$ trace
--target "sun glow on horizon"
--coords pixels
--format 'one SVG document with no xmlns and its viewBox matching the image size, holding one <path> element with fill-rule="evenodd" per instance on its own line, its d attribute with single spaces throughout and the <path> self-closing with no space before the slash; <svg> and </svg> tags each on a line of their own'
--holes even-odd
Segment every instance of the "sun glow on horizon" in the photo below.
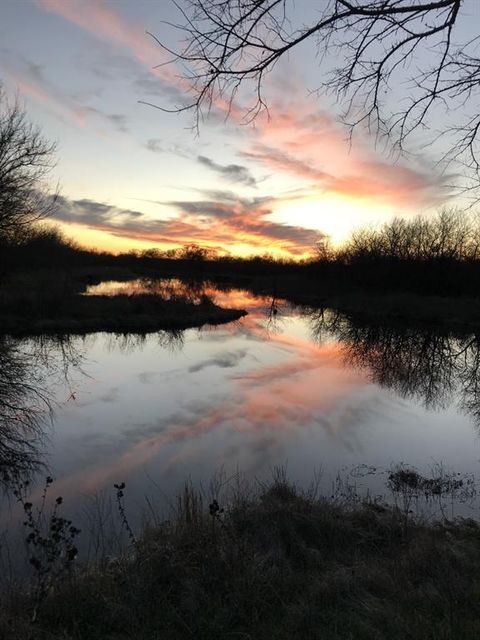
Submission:
<svg viewBox="0 0 480 640">
<path fill-rule="evenodd" d="M 353 231 L 359 228 L 384 223 L 399 213 L 398 209 L 392 205 L 346 196 L 314 192 L 301 200 L 293 200 L 280 204 L 275 209 L 274 217 L 276 221 L 293 224 L 316 230 L 321 234 L 327 235 L 334 246 L 340 246 L 347 240 Z"/>
<path fill-rule="evenodd" d="M 151 249 L 157 249 L 161 251 L 166 251 L 174 249 L 179 249 L 189 244 L 197 244 L 203 248 L 215 250 L 219 255 L 231 254 L 236 257 L 249 258 L 247 257 L 269 254 L 276 258 L 294 257 L 291 253 L 278 246 L 273 246 L 267 243 L 263 246 L 241 242 L 225 243 L 222 247 L 215 241 L 210 242 L 200 241 L 195 243 L 195 239 L 187 238 L 183 242 L 164 243 L 146 239 L 137 239 L 133 237 L 118 236 L 110 232 L 74 224 L 57 223 L 65 233 L 67 237 L 78 243 L 82 248 L 115 254 L 125 253 L 131 251 L 141 251 Z M 306 257 L 310 251 L 309 249 L 295 256 L 298 259 Z"/>
<path fill-rule="evenodd" d="M 366 226 L 382 224 L 401 212 L 392 205 L 341 195 L 313 192 L 298 198 L 280 199 L 275 203 L 272 213 L 265 218 L 280 224 L 293 225 L 318 232 L 319 238 L 323 235 L 328 236 L 334 246 L 340 246 L 346 241 L 354 230 Z M 160 241 L 152 235 L 152 240 L 146 235 L 138 238 L 133 231 L 130 236 L 123 231 L 117 235 L 114 231 L 98 229 L 81 225 L 63 223 L 62 227 L 68 235 L 84 247 L 117 254 L 134 250 L 144 250 L 154 248 L 164 251 L 180 248 L 188 244 L 197 244 L 202 247 L 216 251 L 219 255 L 226 254 L 241 257 L 269 254 L 275 258 L 284 258 L 305 259 L 313 253 L 315 242 L 311 246 L 301 245 L 292 248 L 292 243 L 255 236 L 245 233 L 239 233 L 237 238 L 222 241 L 214 237 L 210 240 L 195 237 L 173 238 L 171 242 Z"/>
</svg>

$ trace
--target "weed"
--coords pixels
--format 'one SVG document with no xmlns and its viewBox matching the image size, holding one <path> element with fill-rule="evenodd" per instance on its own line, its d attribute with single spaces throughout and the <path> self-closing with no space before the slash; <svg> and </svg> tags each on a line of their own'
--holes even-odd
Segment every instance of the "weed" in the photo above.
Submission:
<svg viewBox="0 0 480 640">
<path fill-rule="evenodd" d="M 135 535 L 131 527 L 127 518 L 125 509 L 124 500 L 124 490 L 126 486 L 125 482 L 118 484 L 114 484 L 114 488 L 116 489 L 116 496 L 117 506 L 120 516 L 122 524 L 125 529 L 130 540 L 133 545 L 137 545 L 137 540 Z"/>
<path fill-rule="evenodd" d="M 27 500 L 28 480 L 16 487 L 13 492 L 18 502 L 23 508 L 25 519 L 23 523 L 26 533 L 25 542 L 28 550 L 29 562 L 34 571 L 33 606 L 32 622 L 36 619 L 39 606 L 46 598 L 50 589 L 66 573 L 70 571 L 78 553 L 75 543 L 75 539 L 81 531 L 68 519 L 59 514 L 63 499 L 60 495 L 55 500 L 54 505 L 49 515 L 45 513 L 48 489 L 53 484 L 53 478 L 48 476 L 45 482 L 39 507 L 35 508 L 33 504 Z"/>
</svg>

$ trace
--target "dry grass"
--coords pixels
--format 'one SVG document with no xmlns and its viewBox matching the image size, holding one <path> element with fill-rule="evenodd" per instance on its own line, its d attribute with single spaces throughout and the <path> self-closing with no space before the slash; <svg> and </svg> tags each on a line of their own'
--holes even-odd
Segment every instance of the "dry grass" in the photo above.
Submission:
<svg viewBox="0 0 480 640">
<path fill-rule="evenodd" d="M 17 594 L 0 616 L 0 637 L 10 640 L 32 638 L 57 640 L 98 639 L 206 639 L 249 638 L 261 640 L 320 639 L 456 640 L 480 638 L 480 525 L 470 520 L 430 524 L 412 519 L 405 528 L 405 514 L 397 508 L 318 497 L 315 491 L 300 492 L 279 472 L 271 484 L 254 493 L 238 486 L 230 494 L 228 502 L 216 504 L 186 484 L 171 520 L 146 528 L 124 556 L 71 572 L 55 585 L 40 606 L 35 624 L 29 618 L 34 604 L 27 594 Z"/>
</svg>

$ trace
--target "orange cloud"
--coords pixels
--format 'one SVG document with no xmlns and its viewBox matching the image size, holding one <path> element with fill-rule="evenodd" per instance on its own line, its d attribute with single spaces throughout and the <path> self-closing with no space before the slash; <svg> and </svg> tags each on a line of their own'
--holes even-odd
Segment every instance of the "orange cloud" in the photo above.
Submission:
<svg viewBox="0 0 480 640">
<path fill-rule="evenodd" d="M 302 255 L 309 252 L 320 236 L 317 231 L 298 226 L 275 222 L 269 219 L 277 200 L 273 198 L 241 198 L 230 192 L 206 192 L 206 199 L 194 201 L 176 201 L 156 204 L 172 207 L 178 212 L 176 218 L 155 220 L 138 211 L 121 209 L 91 200 L 72 200 L 62 197 L 57 200 L 56 219 L 64 223 L 80 224 L 121 237 L 147 241 L 164 246 L 180 246 L 187 243 L 195 243 L 229 250 L 241 246 L 250 252 L 269 251 L 294 255 Z"/>
</svg>

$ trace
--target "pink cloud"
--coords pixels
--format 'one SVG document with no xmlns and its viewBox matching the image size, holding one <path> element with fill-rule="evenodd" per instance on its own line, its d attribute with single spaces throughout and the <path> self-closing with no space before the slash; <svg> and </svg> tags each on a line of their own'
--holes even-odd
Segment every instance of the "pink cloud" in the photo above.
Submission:
<svg viewBox="0 0 480 640">
<path fill-rule="evenodd" d="M 141 25 L 133 23 L 126 23 L 119 14 L 101 0 L 37 0 L 37 4 L 43 9 L 56 14 L 81 28 L 102 41 L 125 48 L 138 62 L 159 79 L 184 93 L 187 101 L 192 92 L 191 83 L 183 78 L 181 70 L 173 64 L 164 64 L 171 58 L 153 37 L 147 34 L 145 30 Z M 236 107 L 218 95 L 213 101 L 212 108 L 230 116 L 235 117 L 237 113 Z"/>
<path fill-rule="evenodd" d="M 100 0 L 37 0 L 38 5 L 45 10 L 54 13 L 75 24 L 96 37 L 118 44 L 128 49 L 138 61 L 150 68 L 165 61 L 165 57 L 162 50 L 145 34 L 145 30 L 139 25 L 133 24 L 126 24 L 117 13 Z"/>
<path fill-rule="evenodd" d="M 308 182 L 311 188 L 321 194 L 326 193 L 379 202 L 392 206 L 412 208 L 441 203 L 447 196 L 444 187 L 445 179 L 435 174 L 433 170 L 419 167 L 412 163 L 408 166 L 402 161 L 396 162 L 384 158 L 369 145 L 366 137 L 358 135 L 351 146 L 346 138 L 346 131 L 336 123 L 334 118 L 306 100 L 300 104 L 284 106 L 278 98 L 269 105 L 269 118 L 259 118 L 251 142 L 241 155 L 272 169 Z"/>
<path fill-rule="evenodd" d="M 347 396 L 363 386 L 366 379 L 364 374 L 342 367 L 342 350 L 338 344 L 329 344 L 319 347 L 306 340 L 292 336 L 279 335 L 271 337 L 275 341 L 290 348 L 285 357 L 279 364 L 259 366 L 244 374 L 230 377 L 234 385 L 232 398 L 206 410 L 184 422 L 172 421 L 166 430 L 162 429 L 152 435 L 139 432 L 137 441 L 130 445 L 121 455 L 102 465 L 70 475 L 56 483 L 56 489 L 62 493 L 77 492 L 94 492 L 117 481 L 127 479 L 129 475 L 147 464 L 166 447 L 183 443 L 193 443 L 212 431 L 228 426 L 262 441 L 273 435 L 273 441 L 283 443 L 300 431 L 317 421 L 320 414 L 328 414 Z M 347 426 L 323 421 L 321 426 L 329 432 Z M 253 324 L 248 329 L 254 333 L 261 329 Z"/>
</svg>

